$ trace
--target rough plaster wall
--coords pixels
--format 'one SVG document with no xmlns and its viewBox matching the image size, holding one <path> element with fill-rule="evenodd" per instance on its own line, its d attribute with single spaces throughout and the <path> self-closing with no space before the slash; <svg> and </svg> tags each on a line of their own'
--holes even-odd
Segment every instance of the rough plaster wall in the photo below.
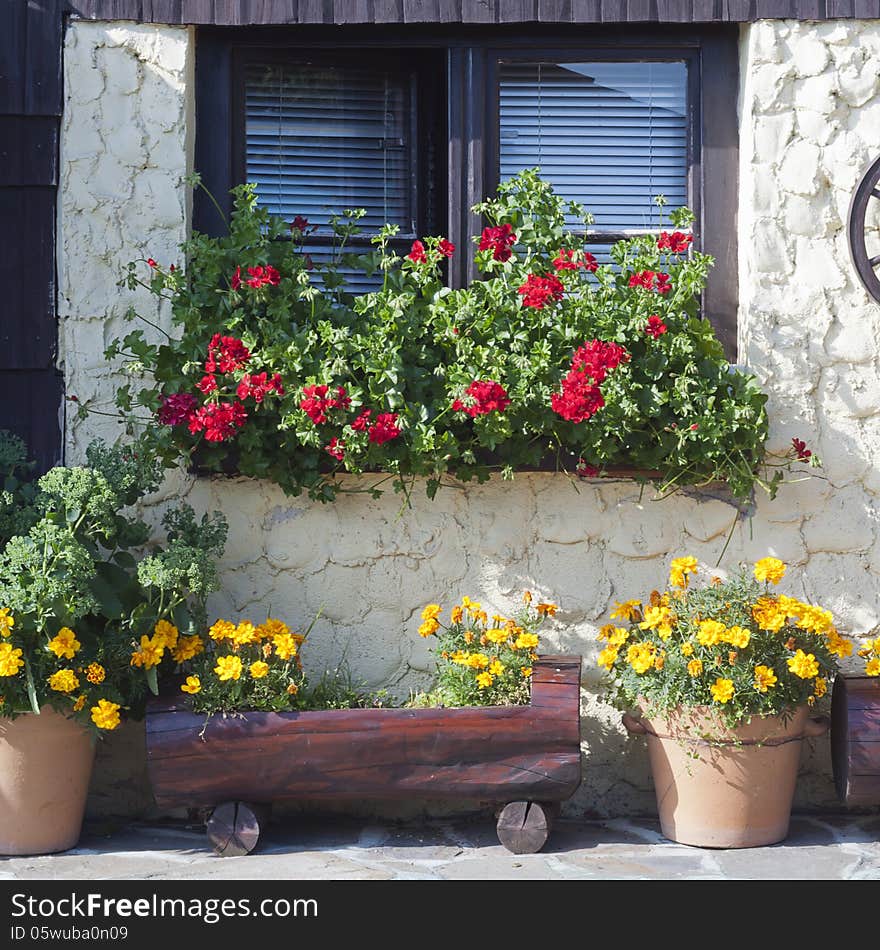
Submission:
<svg viewBox="0 0 880 950">
<path fill-rule="evenodd" d="M 232 528 L 223 566 L 226 589 L 211 604 L 215 613 L 262 620 L 267 610 L 300 627 L 323 607 L 303 660 L 314 674 L 345 661 L 356 677 L 401 695 L 428 682 L 431 663 L 426 643 L 416 635 L 419 610 L 430 599 L 448 606 L 464 593 L 500 611 L 512 609 L 525 587 L 562 607 L 545 637 L 545 650 L 583 653 L 583 785 L 567 807 L 569 814 L 613 815 L 656 812 L 644 741 L 625 737 L 618 712 L 603 703 L 595 662 L 597 629 L 613 602 L 663 586 L 670 557 L 690 552 L 714 566 L 737 513 L 721 496 L 681 496 L 659 501 L 630 482 L 578 485 L 556 475 L 522 475 L 513 481 L 442 492 L 430 503 L 417 485 L 410 510 L 392 493 L 375 501 L 356 493 L 324 506 L 286 497 L 272 485 L 239 480 L 170 478 L 153 509 L 175 494 L 187 497 L 197 510 L 224 510 Z M 773 553 L 791 564 L 786 590 L 830 606 L 844 631 L 866 633 L 878 626 L 878 449 L 878 308 L 860 289 L 849 263 L 843 228 L 849 196 L 864 162 L 877 147 L 868 130 L 880 127 L 880 82 L 870 64 L 880 53 L 880 23 L 843 22 L 820 24 L 760 23 L 744 29 L 740 209 L 740 360 L 754 368 L 770 392 L 774 448 L 784 448 L 794 434 L 809 440 L 825 459 L 824 477 L 784 487 L 775 501 L 760 499 L 753 518 L 737 522 L 722 567 Z M 120 330 L 119 313 L 146 298 L 115 287 L 128 259 L 151 256 L 170 263 L 184 234 L 192 51 L 190 34 L 177 28 L 74 22 L 67 37 L 61 224 L 64 363 L 69 392 L 110 406 L 115 381 L 99 352 Z M 107 746 L 93 789 L 92 812 L 134 811 L 147 809 L 142 756 L 142 728 L 132 724 Z M 807 809 L 836 808 L 827 741 L 806 744 L 795 805 Z M 68 421 L 68 461 L 75 462 L 94 433 L 116 434 L 106 417 Z"/>
</svg>

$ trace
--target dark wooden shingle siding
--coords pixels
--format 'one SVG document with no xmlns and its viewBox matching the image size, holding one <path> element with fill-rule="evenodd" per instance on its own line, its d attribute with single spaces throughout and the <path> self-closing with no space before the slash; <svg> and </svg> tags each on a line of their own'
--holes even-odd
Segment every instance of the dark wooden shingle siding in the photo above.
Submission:
<svg viewBox="0 0 880 950">
<path fill-rule="evenodd" d="M 61 459 L 60 414 L 63 384 L 55 366 L 57 339 L 55 272 L 55 222 L 58 169 L 58 137 L 62 102 L 61 57 L 64 0 L 5 0 L 0 5 L 0 220 L 3 228 L 4 248 L 0 260 L 0 281 L 5 290 L 0 298 L 0 426 L 22 435 L 42 469 Z"/>
<path fill-rule="evenodd" d="M 69 0 L 70 9 L 84 17 L 95 19 L 129 19 L 149 22 L 224 25 L 274 24 L 439 23 L 492 24 L 517 23 L 545 23 L 746 22 L 764 18 L 818 20 L 838 18 L 880 18 L 880 0 Z"/>
</svg>

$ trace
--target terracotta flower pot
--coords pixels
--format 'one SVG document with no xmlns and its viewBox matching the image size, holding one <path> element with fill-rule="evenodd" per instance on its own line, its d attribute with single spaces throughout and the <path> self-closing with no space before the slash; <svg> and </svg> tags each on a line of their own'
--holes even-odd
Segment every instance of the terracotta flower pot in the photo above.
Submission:
<svg viewBox="0 0 880 950">
<path fill-rule="evenodd" d="M 74 847 L 79 839 L 94 758 L 95 746 L 93 739 L 83 726 L 46 706 L 40 715 L 25 713 L 13 719 L 0 718 L 0 855 L 32 855 L 58 852 Z"/>
<path fill-rule="evenodd" d="M 803 736 L 818 736 L 828 731 L 827 719 L 809 719 L 809 707 L 801 706 L 792 717 L 753 717 L 751 721 L 734 729 L 724 726 L 707 706 L 680 710 L 664 718 L 622 717 L 628 731 L 646 735 L 662 833 L 674 842 L 710 848 L 746 848 L 773 844 L 787 837 Z"/>
</svg>

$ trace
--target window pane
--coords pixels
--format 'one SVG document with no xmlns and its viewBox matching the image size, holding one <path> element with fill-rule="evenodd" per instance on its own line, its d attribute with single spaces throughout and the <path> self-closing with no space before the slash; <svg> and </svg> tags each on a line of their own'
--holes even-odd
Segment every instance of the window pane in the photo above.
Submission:
<svg viewBox="0 0 880 950">
<path fill-rule="evenodd" d="M 257 184 L 260 204 L 288 219 L 301 214 L 314 224 L 326 225 L 331 215 L 350 208 L 366 208 L 367 214 L 359 223 L 365 231 L 375 231 L 386 222 L 398 224 L 405 233 L 414 231 L 411 191 L 411 98 L 409 77 L 388 70 L 320 65 L 251 65 L 246 68 L 245 84 L 246 179 Z"/>
<path fill-rule="evenodd" d="M 581 202 L 595 217 L 594 229 L 621 230 L 658 227 L 658 214 L 652 198 L 663 193 L 671 209 L 687 204 L 687 68 L 683 62 L 665 63 L 626 62 L 570 63 L 500 62 L 500 178 L 506 180 L 524 168 L 539 166 L 542 174 L 563 197 Z"/>
</svg>

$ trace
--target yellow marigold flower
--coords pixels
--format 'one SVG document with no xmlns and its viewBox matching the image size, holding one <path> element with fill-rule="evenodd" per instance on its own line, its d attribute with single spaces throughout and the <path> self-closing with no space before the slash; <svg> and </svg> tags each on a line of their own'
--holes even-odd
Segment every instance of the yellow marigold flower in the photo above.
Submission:
<svg viewBox="0 0 880 950">
<path fill-rule="evenodd" d="M 486 624 L 488 619 L 487 613 L 481 609 L 476 610 L 472 610 L 473 617 L 476 622 L 482 624 Z"/>
<path fill-rule="evenodd" d="M 161 662 L 164 652 L 164 646 L 152 639 L 142 635 L 140 642 L 140 649 L 131 655 L 130 665 L 147 669 L 157 666 Z"/>
<path fill-rule="evenodd" d="M 72 708 L 74 712 L 80 712 L 84 708 L 86 701 L 86 694 L 81 694 L 74 703 Z"/>
<path fill-rule="evenodd" d="M 880 657 L 875 657 L 868 661 L 865 666 L 865 672 L 867 676 L 880 676 Z"/>
<path fill-rule="evenodd" d="M 209 628 L 209 636 L 216 641 L 221 641 L 227 639 L 232 640 L 237 626 L 228 620 L 219 619 Z"/>
<path fill-rule="evenodd" d="M 424 638 L 431 636 L 439 629 L 440 625 L 435 619 L 428 619 L 419 625 L 418 630 L 419 635 Z"/>
<path fill-rule="evenodd" d="M 619 649 L 609 646 L 600 651 L 597 660 L 597 664 L 601 667 L 603 667 L 609 671 L 611 670 L 619 655 Z"/>
<path fill-rule="evenodd" d="M 601 627 L 597 636 L 597 639 L 601 641 L 606 639 L 612 634 L 615 629 L 614 625 L 609 623 L 604 625 Z"/>
<path fill-rule="evenodd" d="M 461 622 L 463 615 L 463 610 L 461 606 L 455 605 L 451 610 L 450 618 L 452 623 L 456 624 Z"/>
<path fill-rule="evenodd" d="M 181 663 L 193 658 L 204 651 L 204 643 L 200 636 L 196 634 L 194 635 L 180 637 L 176 645 L 172 651 L 173 658 L 176 662 Z"/>
<path fill-rule="evenodd" d="M 750 631 L 740 626 L 735 625 L 726 629 L 722 637 L 723 640 L 731 645 L 741 649 L 748 647 L 751 637 Z"/>
<path fill-rule="evenodd" d="M 464 609 L 469 611 L 473 613 L 481 609 L 481 605 L 479 602 L 471 601 L 469 597 L 465 596 L 462 599 L 461 605 Z"/>
<path fill-rule="evenodd" d="M 523 594 L 522 600 L 526 604 L 530 604 L 532 601 L 532 596 L 531 592 L 527 590 Z"/>
<path fill-rule="evenodd" d="M 258 641 L 259 637 L 256 626 L 250 620 L 245 620 L 238 623 L 232 635 L 232 639 L 233 643 L 239 646 L 249 645 Z"/>
<path fill-rule="evenodd" d="M 696 637 L 697 641 L 704 646 L 712 646 L 716 645 L 722 641 L 727 630 L 726 626 L 721 622 L 713 620 L 704 620 L 700 622 Z"/>
<path fill-rule="evenodd" d="M 728 662 L 731 666 L 735 664 L 738 656 L 738 651 L 729 651 L 728 656 Z"/>
<path fill-rule="evenodd" d="M 827 684 L 826 680 L 818 676 L 815 680 L 814 694 L 816 698 L 822 698 L 827 692 Z"/>
<path fill-rule="evenodd" d="M 201 689 L 200 677 L 193 675 L 187 677 L 185 683 L 181 685 L 181 691 L 185 693 L 192 694 L 198 693 Z"/>
<path fill-rule="evenodd" d="M 485 636 L 488 641 L 494 643 L 502 643 L 506 642 L 508 635 L 507 630 L 495 627 L 497 628 L 491 628 L 486 631 Z"/>
<path fill-rule="evenodd" d="M 175 647 L 178 641 L 179 633 L 178 628 L 166 620 L 161 618 L 156 624 L 154 630 L 154 639 L 157 643 L 161 642 L 164 647 L 168 649 Z"/>
<path fill-rule="evenodd" d="M 298 650 L 298 645 L 296 637 L 292 634 L 288 633 L 282 633 L 274 636 L 272 641 L 279 659 L 287 660 L 296 655 Z"/>
<path fill-rule="evenodd" d="M 732 680 L 718 677 L 710 688 L 713 700 L 720 704 L 725 704 L 732 699 L 734 692 L 734 685 Z"/>
<path fill-rule="evenodd" d="M 15 625 L 14 617 L 10 612 L 8 608 L 0 608 L 0 636 L 5 637 L 10 637 L 12 629 Z"/>
<path fill-rule="evenodd" d="M 493 676 L 487 672 L 481 672 L 476 677 L 476 681 L 480 689 L 488 688 L 494 681 Z"/>
<path fill-rule="evenodd" d="M 655 657 L 654 664 L 654 669 L 658 671 L 662 670 L 665 664 L 665 660 L 666 656 L 665 652 L 661 652 Z"/>
<path fill-rule="evenodd" d="M 461 665 L 467 665 L 471 653 L 459 650 L 451 654 L 449 658 L 454 663 Z"/>
<path fill-rule="evenodd" d="M 627 660 L 637 674 L 643 674 L 653 667 L 656 651 L 654 644 L 647 642 L 643 642 L 630 645 L 627 654 Z"/>
<path fill-rule="evenodd" d="M 500 676 L 504 672 L 505 668 L 504 664 L 499 659 L 495 658 L 489 664 L 488 671 L 495 676 Z"/>
<path fill-rule="evenodd" d="M 67 627 L 62 627 L 55 636 L 48 642 L 48 648 L 59 658 L 72 659 L 81 647 L 81 643 L 76 638 L 74 631 Z"/>
<path fill-rule="evenodd" d="M 470 630 L 465 630 L 463 637 L 464 641 L 468 644 L 472 643 L 474 639 L 474 633 Z"/>
<path fill-rule="evenodd" d="M 51 689 L 64 693 L 69 693 L 78 688 L 80 684 L 80 682 L 75 673 L 69 669 L 62 669 L 52 674 L 48 679 L 48 683 Z"/>
<path fill-rule="evenodd" d="M 610 614 L 610 619 L 619 619 L 629 621 L 640 619 L 641 615 L 641 601 L 634 599 L 621 602 L 615 602 L 615 608 Z"/>
<path fill-rule="evenodd" d="M 539 643 L 539 639 L 537 635 L 523 632 L 524 633 L 519 634 L 514 644 L 516 649 L 529 649 L 536 648 Z"/>
<path fill-rule="evenodd" d="M 422 620 L 436 620 L 441 613 L 443 608 L 438 604 L 428 604 L 423 610 L 421 616 Z"/>
<path fill-rule="evenodd" d="M 819 634 L 825 634 L 833 627 L 833 618 L 831 612 L 820 607 L 809 605 L 803 605 L 803 609 L 796 623 L 797 627 Z"/>
<path fill-rule="evenodd" d="M 663 602 L 646 608 L 644 612 L 645 619 L 638 625 L 640 629 L 654 629 L 664 641 L 672 635 L 672 624 L 676 619 L 675 613 Z"/>
<path fill-rule="evenodd" d="M 520 670 L 522 678 L 528 678 L 532 676 L 533 671 L 532 667 L 524 667 Z"/>
<path fill-rule="evenodd" d="M 296 695 L 299 690 L 299 685 L 292 682 L 288 684 L 286 692 L 290 695 Z"/>
<path fill-rule="evenodd" d="M 789 658 L 787 662 L 789 670 L 802 679 L 810 679 L 816 677 L 819 672 L 819 665 L 815 658 L 814 654 L 805 654 L 803 650 L 798 649 L 793 657 Z"/>
<path fill-rule="evenodd" d="M 539 615 L 553 617 L 559 609 L 558 606 L 552 603 L 542 602 L 537 604 L 536 609 Z"/>
<path fill-rule="evenodd" d="M 23 650 L 15 647 L 15 650 L 9 642 L 0 642 L 0 677 L 15 676 L 24 665 L 24 661 L 21 659 Z"/>
<path fill-rule="evenodd" d="M 89 682 L 96 685 L 102 683 L 106 676 L 105 668 L 100 664 L 93 662 L 86 669 L 86 677 Z"/>
<path fill-rule="evenodd" d="M 242 661 L 238 656 L 232 655 L 218 657 L 214 671 L 221 681 L 235 680 L 239 680 L 242 670 Z"/>
<path fill-rule="evenodd" d="M 845 658 L 850 656 L 853 652 L 853 641 L 840 635 L 836 628 L 832 627 L 826 635 L 828 651 L 840 658 Z"/>
<path fill-rule="evenodd" d="M 259 660 L 250 664 L 249 669 L 249 673 L 253 679 L 259 679 L 265 677 L 269 671 L 269 665 L 263 661 Z"/>
<path fill-rule="evenodd" d="M 687 587 L 688 583 L 688 575 L 697 572 L 698 566 L 697 558 L 690 556 L 683 556 L 672 560 L 670 567 L 670 585 L 674 587 L 683 588 Z"/>
<path fill-rule="evenodd" d="M 469 667 L 477 669 L 484 669 L 489 666 L 489 657 L 482 653 L 475 653 L 469 655 L 466 663 Z"/>
<path fill-rule="evenodd" d="M 787 618 L 799 616 L 804 606 L 800 601 L 787 595 L 780 594 L 777 598 L 777 605 L 779 610 L 785 614 Z"/>
<path fill-rule="evenodd" d="M 630 635 L 630 631 L 625 628 L 614 628 L 613 632 L 607 638 L 608 645 L 612 647 L 620 647 L 626 642 Z"/>
<path fill-rule="evenodd" d="M 780 608 L 777 602 L 772 597 L 761 597 L 752 607 L 752 616 L 759 628 L 770 632 L 777 632 L 785 625 L 787 618 L 786 612 Z"/>
<path fill-rule="evenodd" d="M 688 641 L 689 642 L 684 642 L 681 646 L 681 653 L 685 656 L 691 656 L 694 652 L 694 647 L 692 643 Z"/>
<path fill-rule="evenodd" d="M 773 557 L 766 557 L 757 561 L 754 565 L 754 577 L 760 582 L 769 582 L 775 585 L 778 584 L 785 574 L 786 566 L 781 560 Z"/>
<path fill-rule="evenodd" d="M 703 662 L 699 659 L 692 659 L 687 665 L 687 672 L 692 677 L 696 677 L 701 675 L 703 671 Z"/>
<path fill-rule="evenodd" d="M 266 640 L 271 639 L 276 635 L 287 634 L 291 632 L 289 626 L 281 620 L 275 618 L 267 617 L 266 621 L 257 627 L 258 638 Z"/>
<path fill-rule="evenodd" d="M 101 698 L 96 706 L 91 707 L 91 719 L 98 728 L 110 731 L 118 727 L 120 723 L 120 718 L 119 713 L 120 705 Z"/>
<path fill-rule="evenodd" d="M 869 640 L 869 643 L 874 652 L 880 654 L 880 637 L 876 638 L 871 645 Z"/>
</svg>

